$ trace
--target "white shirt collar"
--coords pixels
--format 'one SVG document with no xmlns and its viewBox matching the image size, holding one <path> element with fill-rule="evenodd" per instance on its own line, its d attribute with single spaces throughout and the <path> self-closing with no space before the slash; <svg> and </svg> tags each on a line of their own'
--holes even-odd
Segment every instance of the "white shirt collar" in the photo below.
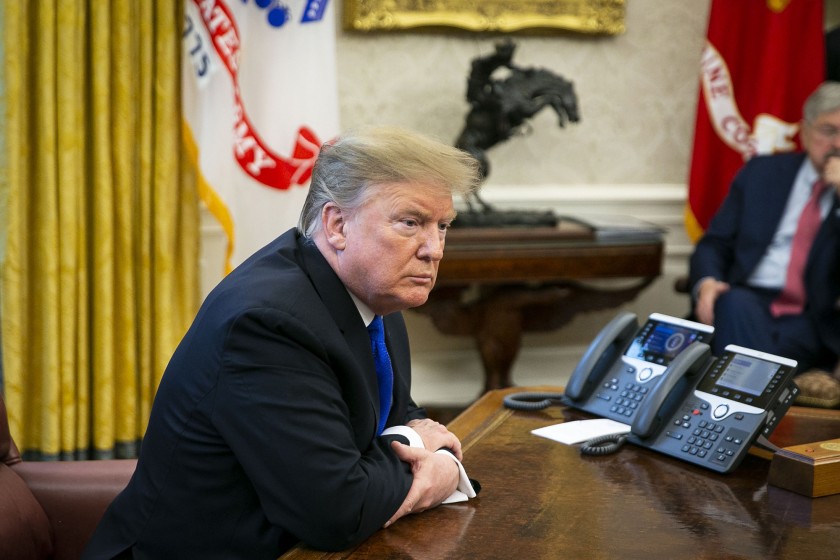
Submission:
<svg viewBox="0 0 840 560">
<path fill-rule="evenodd" d="M 375 317 L 375 313 L 364 303 L 348 290 L 348 293 L 356 306 L 365 325 L 368 327 Z"/>
<path fill-rule="evenodd" d="M 806 157 L 802 167 L 800 170 L 800 177 L 807 185 L 811 186 L 819 179 L 819 175 L 810 158 Z"/>
</svg>

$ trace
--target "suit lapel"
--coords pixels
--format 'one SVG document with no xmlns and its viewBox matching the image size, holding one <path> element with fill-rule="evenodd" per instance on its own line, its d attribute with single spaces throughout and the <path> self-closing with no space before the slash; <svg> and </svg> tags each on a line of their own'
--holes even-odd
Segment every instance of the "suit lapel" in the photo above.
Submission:
<svg viewBox="0 0 840 560">
<path fill-rule="evenodd" d="M 787 154 L 760 160 L 769 163 L 758 167 L 754 177 L 750 179 L 751 186 L 745 194 L 743 204 L 745 208 L 761 208 L 761 213 L 742 212 L 742 216 L 753 216 L 748 225 L 742 224 L 742 226 L 752 230 L 756 243 L 750 245 L 751 249 L 740 254 L 740 267 L 743 277 L 732 279 L 736 281 L 745 281 L 758 264 L 772 241 L 787 204 L 797 174 L 805 156 L 804 154 Z"/>
<path fill-rule="evenodd" d="M 777 162 L 779 166 L 774 166 L 767 170 L 765 177 L 765 183 L 755 194 L 757 199 L 749 202 L 765 210 L 765 214 L 761 218 L 761 223 L 765 229 L 764 234 L 769 246 L 783 215 L 797 175 L 804 159 L 804 154 L 796 154 L 796 157 L 780 158 L 771 161 Z"/>
<path fill-rule="evenodd" d="M 355 305 L 345 287 L 313 242 L 299 237 L 297 241 L 302 257 L 302 265 L 317 292 L 342 333 L 362 375 L 361 383 L 363 383 L 377 422 L 379 418 L 379 400 L 374 361 L 370 347 L 370 340 L 367 330 Z"/>
<path fill-rule="evenodd" d="M 805 280 L 807 285 L 809 276 L 812 274 L 812 269 L 823 266 L 828 266 L 833 265 L 835 246 L 831 241 L 836 241 L 840 230 L 840 205 L 838 205 L 838 197 L 834 194 L 832 205 L 826 217 L 822 223 L 808 255 L 808 260 L 805 270 Z"/>
</svg>

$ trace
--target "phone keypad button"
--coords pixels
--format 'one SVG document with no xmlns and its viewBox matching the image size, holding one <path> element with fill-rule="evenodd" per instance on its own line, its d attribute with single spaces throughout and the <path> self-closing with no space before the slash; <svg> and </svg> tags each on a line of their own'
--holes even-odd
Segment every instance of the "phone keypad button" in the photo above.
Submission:
<svg viewBox="0 0 840 560">
<path fill-rule="evenodd" d="M 603 385 L 604 387 L 614 391 L 618 390 L 618 380 L 617 378 L 613 378 L 609 381 L 604 383 Z"/>
<path fill-rule="evenodd" d="M 687 444 L 680 447 L 683 452 L 698 456 L 699 457 L 704 458 L 708 453 L 707 449 L 701 448 L 697 446 L 694 446 Z"/>
<path fill-rule="evenodd" d="M 617 392 L 614 396 L 613 404 L 609 409 L 611 413 L 629 418 L 633 416 L 647 393 L 649 392 L 647 388 L 632 382 L 626 382 L 623 389 L 619 390 L 617 378 L 604 383 L 605 387 Z M 601 399 L 609 401 L 607 392 L 596 395 Z"/>
</svg>

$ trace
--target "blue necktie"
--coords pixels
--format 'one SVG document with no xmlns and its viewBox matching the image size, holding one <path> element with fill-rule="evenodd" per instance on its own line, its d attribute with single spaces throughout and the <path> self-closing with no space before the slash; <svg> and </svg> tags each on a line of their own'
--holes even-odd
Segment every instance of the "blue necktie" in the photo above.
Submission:
<svg viewBox="0 0 840 560">
<path fill-rule="evenodd" d="M 367 328 L 371 341 L 371 346 L 377 374 L 380 402 L 380 421 L 377 430 L 377 435 L 380 435 L 384 429 L 387 418 L 389 414 L 392 402 L 393 384 L 393 372 L 385 341 L 382 317 L 377 315 Z"/>
</svg>

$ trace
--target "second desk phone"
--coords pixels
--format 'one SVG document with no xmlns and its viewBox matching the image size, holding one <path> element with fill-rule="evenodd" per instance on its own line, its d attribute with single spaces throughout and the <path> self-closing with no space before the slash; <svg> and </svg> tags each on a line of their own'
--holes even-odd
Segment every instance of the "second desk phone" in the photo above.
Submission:
<svg viewBox="0 0 840 560">
<path fill-rule="evenodd" d="M 727 345 L 723 355 L 713 360 L 702 374 L 689 381 L 684 390 L 673 390 L 674 381 L 663 380 L 650 395 L 647 405 L 633 421 L 628 439 L 632 443 L 720 472 L 730 472 L 740 463 L 756 440 L 769 435 L 792 404 L 799 391 L 792 379 L 797 369 L 797 361 L 735 345 Z"/>
</svg>

